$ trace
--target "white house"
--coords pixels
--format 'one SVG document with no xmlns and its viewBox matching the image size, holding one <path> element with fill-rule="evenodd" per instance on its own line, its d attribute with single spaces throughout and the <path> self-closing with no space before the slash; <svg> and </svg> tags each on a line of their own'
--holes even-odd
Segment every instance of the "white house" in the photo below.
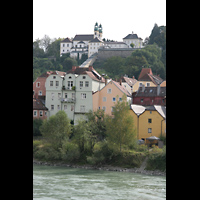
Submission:
<svg viewBox="0 0 200 200">
<path fill-rule="evenodd" d="M 134 44 L 134 48 L 142 48 L 142 40 L 143 42 L 142 38 L 140 38 L 136 35 L 138 34 L 133 34 L 133 31 L 132 34 L 128 34 L 127 36 L 123 38 L 123 42 L 127 44 L 129 48 L 133 48 L 129 45 L 132 43 Z"/>
<path fill-rule="evenodd" d="M 105 82 L 104 78 L 100 76 L 96 70 L 91 66 L 87 68 L 82 68 L 73 66 L 71 70 L 68 71 L 66 75 L 57 74 L 53 74 L 48 77 L 45 84 L 46 88 L 46 100 L 45 105 L 49 110 L 49 116 L 56 114 L 60 110 L 64 110 L 70 119 L 73 120 L 76 125 L 79 118 L 84 118 L 86 113 L 93 109 L 93 100 L 92 96 L 93 92 L 100 90 L 104 85 L 105 87 Z"/>
<path fill-rule="evenodd" d="M 79 54 L 79 58 L 80 60 L 83 54 L 87 54 L 88 56 L 92 55 L 91 52 L 95 52 L 94 53 L 98 52 L 97 48 L 98 48 L 98 44 L 99 45 L 101 46 L 103 42 L 101 40 L 102 38 L 103 31 L 102 30 L 102 26 L 100 23 L 99 27 L 97 21 L 94 27 L 94 34 L 76 34 L 72 41 L 68 38 L 65 38 L 64 40 L 60 42 L 60 56 L 62 56 L 62 54 L 69 53 L 70 53 L 70 57 L 77 58 Z M 98 41 L 96 42 L 95 43 L 98 43 L 97 47 L 93 46 L 93 49 L 91 49 L 96 51 L 90 51 L 90 54 L 87 53 L 89 53 L 88 48 L 90 49 L 89 46 L 89 42 L 95 39 L 96 39 L 97 39 L 101 41 L 100 43 Z M 94 45 L 94 41 L 93 43 Z"/>
<path fill-rule="evenodd" d="M 89 42 L 89 46 L 88 57 L 89 57 L 95 53 L 99 51 L 98 50 L 102 45 L 103 47 L 103 41 L 101 40 L 97 37 L 94 38 L 94 39 Z"/>
</svg>

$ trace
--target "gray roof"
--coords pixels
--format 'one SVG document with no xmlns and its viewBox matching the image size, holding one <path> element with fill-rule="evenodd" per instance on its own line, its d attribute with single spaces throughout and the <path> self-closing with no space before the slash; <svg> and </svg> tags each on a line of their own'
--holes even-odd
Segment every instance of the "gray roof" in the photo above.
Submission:
<svg viewBox="0 0 200 200">
<path fill-rule="evenodd" d="M 139 87 L 136 95 L 137 97 L 141 96 L 142 97 L 146 97 L 144 96 L 148 97 L 153 96 L 151 97 L 158 96 L 163 96 L 163 97 L 166 96 L 166 87 L 160 87 L 160 91 L 158 91 L 158 95 L 157 94 L 157 92 L 158 88 L 156 87 L 146 87 L 145 86 L 144 91 L 142 87 Z"/>
<path fill-rule="evenodd" d="M 96 37 L 97 38 L 92 39 L 90 42 L 90 43 L 93 42 L 104 42 L 100 40 Z"/>
<path fill-rule="evenodd" d="M 94 39 L 94 34 L 87 34 L 83 35 L 76 35 L 73 40 L 74 41 L 89 41 L 93 39 Z"/>
<path fill-rule="evenodd" d="M 68 37 L 66 38 L 65 39 L 60 42 L 62 43 L 72 43 L 72 42 Z"/>
<path fill-rule="evenodd" d="M 143 40 L 140 38 L 138 38 L 137 34 L 128 34 L 127 36 L 122 39 L 140 39 Z"/>
</svg>

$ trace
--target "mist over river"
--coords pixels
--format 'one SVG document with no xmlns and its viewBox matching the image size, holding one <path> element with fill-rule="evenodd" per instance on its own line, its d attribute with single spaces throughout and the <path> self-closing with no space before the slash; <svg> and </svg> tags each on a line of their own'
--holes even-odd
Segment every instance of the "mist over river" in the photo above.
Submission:
<svg viewBox="0 0 200 200">
<path fill-rule="evenodd" d="M 144 200 L 159 200 L 166 199 L 166 177 L 162 176 L 154 176 L 135 173 L 121 172 L 108 171 L 100 170 L 90 170 L 86 169 L 72 168 L 57 166 L 47 166 L 33 164 L 33 199 L 56 200 L 64 200 L 68 199 L 73 200 L 137 200 L 135 199 Z"/>
</svg>

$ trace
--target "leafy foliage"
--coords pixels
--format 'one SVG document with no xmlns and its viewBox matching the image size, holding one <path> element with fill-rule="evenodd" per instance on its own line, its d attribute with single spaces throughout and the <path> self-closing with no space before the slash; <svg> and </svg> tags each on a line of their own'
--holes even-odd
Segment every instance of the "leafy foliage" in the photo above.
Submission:
<svg viewBox="0 0 200 200">
<path fill-rule="evenodd" d="M 122 147 L 123 143 L 125 145 L 129 145 L 133 143 L 136 138 L 136 132 L 134 126 L 133 118 L 132 117 L 129 113 L 129 106 L 126 100 L 126 96 L 124 96 L 122 102 L 120 102 L 118 101 L 115 105 L 113 112 L 114 117 L 112 118 L 111 116 L 107 121 L 107 128 L 106 132 L 108 136 L 108 141 L 117 144 L 121 152 Z"/>
<path fill-rule="evenodd" d="M 71 126 L 70 121 L 65 112 L 64 111 L 60 111 L 53 115 L 47 120 L 44 120 L 42 125 L 40 128 L 42 135 L 49 143 L 57 149 L 61 148 L 62 146 L 63 141 L 64 141 L 69 138 L 69 136 L 71 133 Z"/>
</svg>

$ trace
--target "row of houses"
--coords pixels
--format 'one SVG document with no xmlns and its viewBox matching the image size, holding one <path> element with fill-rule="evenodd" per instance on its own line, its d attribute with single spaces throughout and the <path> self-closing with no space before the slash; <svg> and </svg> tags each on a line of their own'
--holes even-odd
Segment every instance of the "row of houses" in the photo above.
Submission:
<svg viewBox="0 0 200 200">
<path fill-rule="evenodd" d="M 92 66 L 86 67 L 73 66 L 72 69 L 66 72 L 54 71 L 49 71 L 39 76 L 33 84 L 33 118 L 40 118 L 44 119 L 56 114 L 59 110 L 64 110 L 70 119 L 73 120 L 75 125 L 76 125 L 79 119 L 84 119 L 86 118 L 85 114 L 91 110 L 95 111 L 102 108 L 106 114 L 111 115 L 116 102 L 121 101 L 124 94 L 130 105 L 130 112 L 133 117 L 135 126 L 137 130 L 138 139 L 144 139 L 151 136 L 159 137 L 161 133 L 166 136 L 166 81 L 162 80 L 159 76 L 153 75 L 151 68 L 143 68 L 137 81 L 134 77 L 130 78 L 126 76 L 122 77 L 119 82 L 110 79 L 106 79 L 95 70 Z"/>
</svg>

